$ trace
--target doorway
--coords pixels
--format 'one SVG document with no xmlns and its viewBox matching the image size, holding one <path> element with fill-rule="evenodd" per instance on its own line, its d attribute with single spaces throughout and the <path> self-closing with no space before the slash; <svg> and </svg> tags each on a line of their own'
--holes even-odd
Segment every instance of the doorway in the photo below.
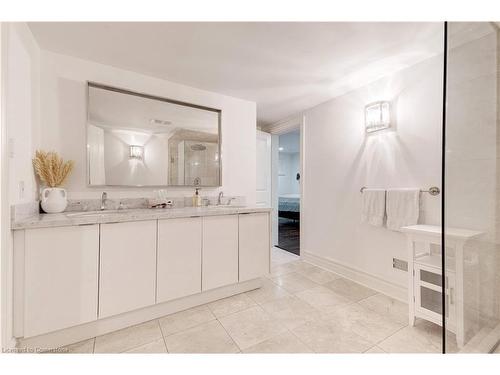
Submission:
<svg viewBox="0 0 500 375">
<path fill-rule="evenodd" d="M 301 177 L 300 136 L 300 129 L 295 129 L 277 136 L 278 150 L 278 159 L 277 168 L 273 168 L 273 173 L 277 173 L 277 201 L 278 231 L 277 242 L 276 246 L 280 248 L 296 255 L 300 255 L 300 181 Z"/>
</svg>

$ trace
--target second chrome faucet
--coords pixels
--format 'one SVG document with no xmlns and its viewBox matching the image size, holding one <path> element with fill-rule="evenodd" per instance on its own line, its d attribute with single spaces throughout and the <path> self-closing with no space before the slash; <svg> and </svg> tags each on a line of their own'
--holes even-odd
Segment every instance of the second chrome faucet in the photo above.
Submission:
<svg viewBox="0 0 500 375">
<path fill-rule="evenodd" d="M 106 192 L 102 192 L 101 199 L 101 204 L 100 209 L 101 211 L 106 209 L 107 194 Z"/>
</svg>

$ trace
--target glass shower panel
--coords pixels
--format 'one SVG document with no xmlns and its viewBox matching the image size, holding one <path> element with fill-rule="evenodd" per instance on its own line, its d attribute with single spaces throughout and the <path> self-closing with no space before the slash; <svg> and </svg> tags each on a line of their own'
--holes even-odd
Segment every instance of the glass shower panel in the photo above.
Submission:
<svg viewBox="0 0 500 375">
<path fill-rule="evenodd" d="M 485 22 L 481 23 L 454 22 L 448 24 L 446 115 L 445 182 L 445 204 L 444 219 L 445 223 L 446 263 L 445 274 L 450 281 L 445 287 L 447 295 L 445 308 L 449 310 L 447 314 L 445 347 L 447 352 L 492 352 L 497 350 L 500 337 L 500 214 L 499 166 L 500 156 L 499 139 L 499 66 L 498 51 L 499 45 L 498 24 Z"/>
<path fill-rule="evenodd" d="M 184 162 L 184 170 L 182 174 L 184 178 L 184 184 L 198 186 L 215 186 L 219 180 L 219 152 L 218 143 L 212 142 L 184 141 L 184 154 L 182 158 Z"/>
</svg>

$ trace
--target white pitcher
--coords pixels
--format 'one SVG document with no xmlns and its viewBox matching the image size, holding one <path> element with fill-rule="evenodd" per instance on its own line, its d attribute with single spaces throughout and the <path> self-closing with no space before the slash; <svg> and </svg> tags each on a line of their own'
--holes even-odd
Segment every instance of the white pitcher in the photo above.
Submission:
<svg viewBox="0 0 500 375">
<path fill-rule="evenodd" d="M 63 212 L 66 208 L 68 203 L 67 200 L 67 195 L 65 189 L 61 188 L 44 188 L 42 192 L 42 196 L 41 205 L 42 209 L 47 213 L 58 213 Z"/>
</svg>

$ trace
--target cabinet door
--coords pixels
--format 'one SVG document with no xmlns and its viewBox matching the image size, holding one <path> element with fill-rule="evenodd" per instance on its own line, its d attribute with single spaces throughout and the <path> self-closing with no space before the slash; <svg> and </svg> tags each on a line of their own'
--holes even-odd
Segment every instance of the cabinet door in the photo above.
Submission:
<svg viewBox="0 0 500 375">
<path fill-rule="evenodd" d="M 257 213 L 255 214 L 243 214 L 239 215 L 239 281 L 241 282 L 264 276 L 269 273 L 269 262 L 270 256 L 269 213 Z"/>
<path fill-rule="evenodd" d="M 202 290 L 204 291 L 231 284 L 238 282 L 238 215 L 225 215 L 219 216 L 203 217 L 203 224 L 202 263 Z"/>
<path fill-rule="evenodd" d="M 24 302 L 24 336 L 29 337 L 89 322 L 97 319 L 98 273 L 99 236 L 98 225 L 51 228 L 29 229 L 25 231 L 25 248 L 24 271 L 25 275 Z"/>
<path fill-rule="evenodd" d="M 130 222 L 106 224 L 101 224 L 101 231 L 99 300 L 99 318 L 107 317 L 155 304 L 156 262 L 156 243 L 157 221 L 139 221 L 137 222 Z"/>
<path fill-rule="evenodd" d="M 200 217 L 197 218 L 186 218 L 162 220 L 158 221 L 158 250 L 157 273 L 157 302 L 159 303 L 201 292 L 201 254 L 202 232 L 202 221 Z"/>
</svg>

